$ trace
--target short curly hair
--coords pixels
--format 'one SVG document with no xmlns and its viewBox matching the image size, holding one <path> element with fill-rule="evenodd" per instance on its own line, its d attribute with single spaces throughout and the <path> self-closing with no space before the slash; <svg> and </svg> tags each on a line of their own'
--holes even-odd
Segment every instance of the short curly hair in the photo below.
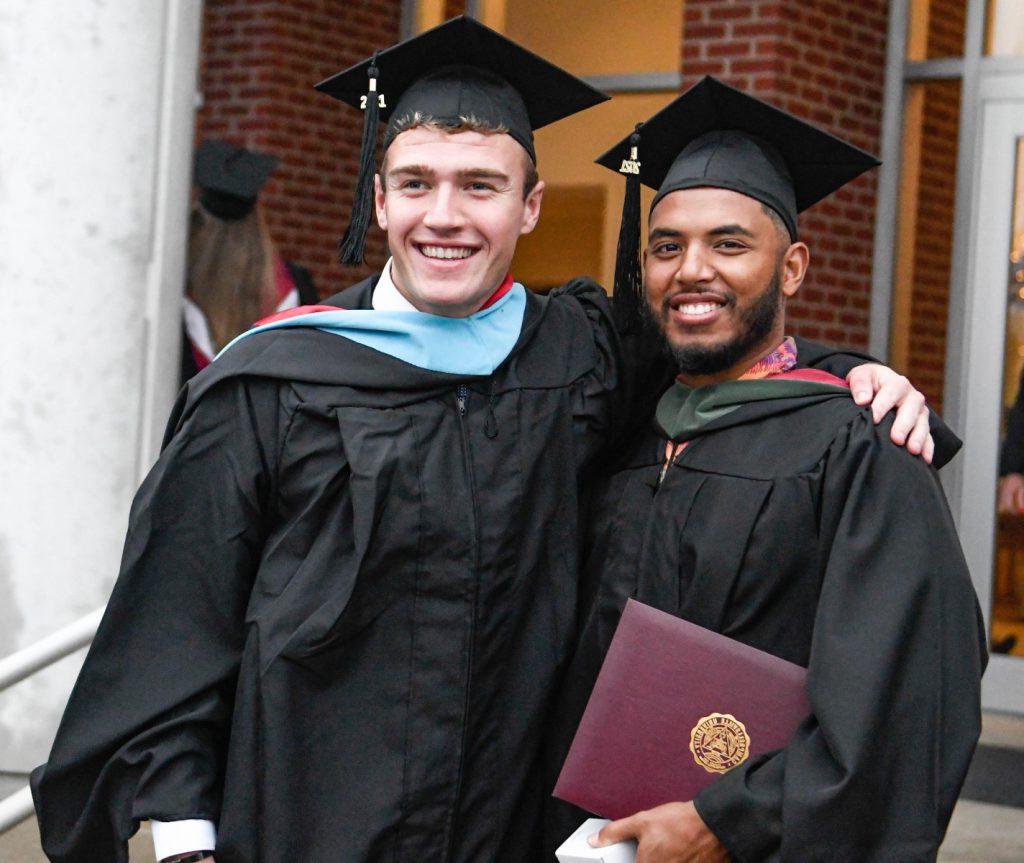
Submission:
<svg viewBox="0 0 1024 863">
<path fill-rule="evenodd" d="M 509 130 L 504 124 L 496 124 L 481 120 L 473 115 L 460 116 L 457 121 L 441 121 L 417 111 L 391 120 L 388 124 L 384 135 L 383 146 L 386 158 L 387 149 L 402 132 L 421 127 L 426 127 L 450 134 L 471 131 L 487 134 L 508 134 Z M 533 160 L 524 150 L 524 180 L 522 194 L 525 201 L 539 182 L 539 176 Z"/>
</svg>

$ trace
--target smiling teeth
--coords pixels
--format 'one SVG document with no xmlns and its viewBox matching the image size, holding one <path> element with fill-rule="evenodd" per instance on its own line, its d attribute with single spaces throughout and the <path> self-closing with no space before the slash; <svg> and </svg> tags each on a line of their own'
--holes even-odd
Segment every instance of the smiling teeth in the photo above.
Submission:
<svg viewBox="0 0 1024 863">
<path fill-rule="evenodd" d="M 680 306 L 678 310 L 684 315 L 696 316 L 706 314 L 716 310 L 719 305 L 712 303 L 703 303 L 699 304 L 689 304 Z"/>
<path fill-rule="evenodd" d="M 441 259 L 463 259 L 467 258 L 473 254 L 474 250 L 469 248 L 459 248 L 428 246 L 425 245 L 420 247 L 423 254 L 427 257 Z"/>
</svg>

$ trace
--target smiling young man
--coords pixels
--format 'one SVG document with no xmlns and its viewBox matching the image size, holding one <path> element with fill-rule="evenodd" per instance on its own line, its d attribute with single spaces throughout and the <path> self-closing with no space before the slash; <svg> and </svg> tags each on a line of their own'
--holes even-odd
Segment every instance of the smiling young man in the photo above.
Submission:
<svg viewBox="0 0 1024 863">
<path fill-rule="evenodd" d="M 391 255 L 387 270 L 407 300 L 416 309 L 438 315 L 461 318 L 476 312 L 505 277 L 519 235 L 532 231 L 537 221 L 544 187 L 526 150 L 510 136 L 476 129 L 471 121 L 452 127 L 421 125 L 394 132 L 380 173 L 375 179 L 375 201 L 378 224 L 388 232 Z"/>
<path fill-rule="evenodd" d="M 533 860 L 543 793 L 536 765 L 548 701 L 569 647 L 575 611 L 577 492 L 583 470 L 612 427 L 619 350 L 604 292 L 586 281 L 548 299 L 531 295 L 508 274 L 515 244 L 537 221 L 543 188 L 536 175 L 532 129 L 603 100 L 604 95 L 469 19 L 457 19 L 327 80 L 319 89 L 351 102 L 385 100 L 385 156 L 375 189 L 358 194 L 356 208 L 374 204 L 392 256 L 383 272 L 319 306 L 280 316 L 251 330 L 189 384 L 176 406 L 162 455 L 135 499 L 121 573 L 47 763 L 32 776 L 44 848 L 54 862 L 126 861 L 126 841 L 143 819 L 152 819 L 158 856 L 233 863 Z M 358 255 L 361 212 L 356 212 L 343 252 Z"/>
<path fill-rule="evenodd" d="M 874 160 L 838 140 L 709 77 L 652 118 L 641 129 L 642 181 L 657 189 L 642 263 L 648 311 L 675 363 L 679 376 L 658 401 L 653 424 L 632 441 L 599 491 L 588 530 L 586 567 L 596 587 L 561 699 L 559 755 L 567 748 L 627 597 L 638 600 L 806 667 L 810 713 L 785 748 L 750 758 L 714 780 L 691 801 L 674 801 L 607 825 L 592 844 L 639 839 L 637 863 L 718 863 L 725 860 L 862 863 L 934 861 L 980 730 L 979 692 L 986 647 L 978 605 L 935 470 L 890 443 L 886 428 L 850 400 L 843 380 L 804 367 L 796 342 L 786 336 L 786 300 L 798 293 L 811 256 L 796 234 L 796 213 L 869 168 Z M 555 802 L 547 825 L 551 848 L 578 826 L 583 814 Z M 601 159 L 618 167 L 624 144 Z M 690 723 L 679 730 L 685 753 Z"/>
<path fill-rule="evenodd" d="M 343 256 L 357 259 L 371 204 L 387 233 L 391 259 L 382 272 L 318 306 L 279 316 L 246 333 L 182 391 L 162 454 L 135 499 L 120 576 L 46 765 L 32 775 L 45 852 L 62 863 L 126 860 L 125 842 L 143 819 L 152 819 L 159 857 L 237 863 L 524 862 L 537 860 L 544 791 L 539 761 L 551 695 L 572 643 L 577 598 L 579 489 L 599 450 L 631 414 L 624 409 L 619 344 L 604 291 L 584 279 L 547 298 L 530 294 L 508 274 L 515 243 L 537 222 L 543 188 L 536 175 L 532 130 L 602 100 L 602 94 L 469 19 L 457 19 L 327 80 L 320 89 L 368 109 L 364 142 L 376 140 L 376 110 L 387 124 L 380 176 L 369 148 Z"/>
</svg>

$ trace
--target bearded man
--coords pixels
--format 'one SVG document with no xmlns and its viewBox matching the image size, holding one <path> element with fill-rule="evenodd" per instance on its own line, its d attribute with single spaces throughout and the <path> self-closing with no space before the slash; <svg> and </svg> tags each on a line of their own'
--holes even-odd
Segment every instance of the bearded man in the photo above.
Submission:
<svg viewBox="0 0 1024 863">
<path fill-rule="evenodd" d="M 805 667 L 810 714 L 784 748 L 752 758 L 711 782 L 691 801 L 672 802 L 606 825 L 592 844 L 639 839 L 637 863 L 709 863 L 731 860 L 854 863 L 934 861 L 980 731 L 980 679 L 986 656 L 981 614 L 935 469 L 894 446 L 867 411 L 850 402 L 843 380 L 803 367 L 802 351 L 786 333 L 786 302 L 800 290 L 811 252 L 797 237 L 796 214 L 875 163 L 860 151 L 709 77 L 640 127 L 641 180 L 656 189 L 642 263 L 649 314 L 676 365 L 678 378 L 660 397 L 650 427 L 636 436 L 599 490 L 588 536 L 586 565 L 595 587 L 563 694 L 557 756 L 566 751 L 627 597 L 643 602 Z M 578 826 L 582 813 L 553 803 L 548 841 L 552 847 Z M 600 160 L 617 168 L 628 153 L 625 140 Z"/>
</svg>

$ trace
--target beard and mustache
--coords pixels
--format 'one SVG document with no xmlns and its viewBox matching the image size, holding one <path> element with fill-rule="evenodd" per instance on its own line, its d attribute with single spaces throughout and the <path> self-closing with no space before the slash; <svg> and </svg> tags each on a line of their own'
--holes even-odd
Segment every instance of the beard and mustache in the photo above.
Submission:
<svg viewBox="0 0 1024 863">
<path fill-rule="evenodd" d="M 717 345 L 673 345 L 665 336 L 664 322 L 670 314 L 669 296 L 663 300 L 657 316 L 649 304 L 644 303 L 644 313 L 651 328 L 659 334 L 666 352 L 674 361 L 679 373 L 688 376 L 699 377 L 720 373 L 732 367 L 752 350 L 771 333 L 780 310 L 781 276 L 777 268 L 771 281 L 765 290 L 758 296 L 750 307 L 740 313 L 738 332 L 730 339 Z M 735 306 L 735 297 L 730 297 L 727 304 Z"/>
</svg>

